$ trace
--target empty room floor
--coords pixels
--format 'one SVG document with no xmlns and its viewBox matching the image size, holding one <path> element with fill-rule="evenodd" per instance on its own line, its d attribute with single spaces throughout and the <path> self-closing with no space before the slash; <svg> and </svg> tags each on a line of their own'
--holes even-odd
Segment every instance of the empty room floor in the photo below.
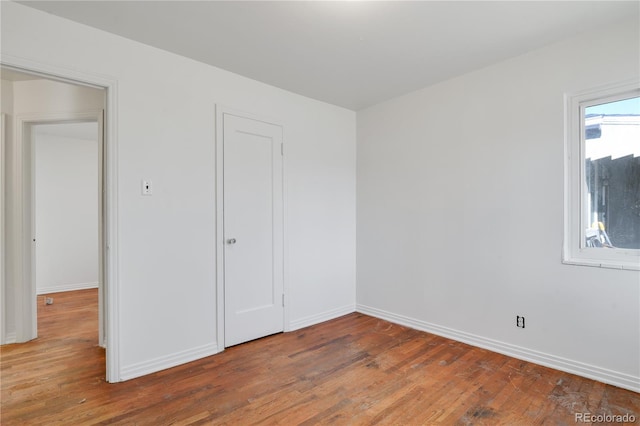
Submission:
<svg viewBox="0 0 640 426">
<path fill-rule="evenodd" d="M 234 425 L 262 424 L 413 425 L 444 424 L 504 425 L 575 424 L 579 415 L 606 415 L 640 419 L 640 394 L 512 358 L 357 313 L 293 332 L 275 335 L 226 349 L 223 353 L 126 382 L 113 384 L 106 383 L 104 350 L 97 345 L 97 289 L 53 294 L 54 304 L 45 306 L 43 296 L 38 299 L 39 338 L 29 343 L 3 346 L 1 350 L 1 403 L 0 424 L 5 425 L 66 424 L 126 424 L 149 425 L 225 424 Z"/>
</svg>

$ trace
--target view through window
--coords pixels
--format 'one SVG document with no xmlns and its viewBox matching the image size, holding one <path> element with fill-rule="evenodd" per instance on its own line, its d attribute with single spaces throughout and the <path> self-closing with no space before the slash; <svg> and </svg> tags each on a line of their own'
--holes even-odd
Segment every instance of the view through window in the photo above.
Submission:
<svg viewBox="0 0 640 426">
<path fill-rule="evenodd" d="M 640 96 L 584 107 L 584 142 L 583 149 L 584 169 L 584 183 L 582 193 L 582 215 L 585 232 L 582 247 L 591 247 L 634 249 L 640 249 Z"/>
</svg>

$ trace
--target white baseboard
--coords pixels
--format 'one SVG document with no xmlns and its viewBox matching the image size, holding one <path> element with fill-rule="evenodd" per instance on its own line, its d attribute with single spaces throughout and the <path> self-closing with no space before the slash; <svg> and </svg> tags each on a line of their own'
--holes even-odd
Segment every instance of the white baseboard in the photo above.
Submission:
<svg viewBox="0 0 640 426">
<path fill-rule="evenodd" d="M 8 333 L 5 334 L 5 341 L 2 343 L 5 344 L 12 344 L 17 342 L 17 335 L 15 331 Z"/>
<path fill-rule="evenodd" d="M 619 372 L 548 354 L 468 333 L 385 311 L 364 305 L 358 304 L 355 311 L 422 331 L 448 338 L 515 358 L 541 365 L 616 386 L 636 392 L 640 392 L 640 377 L 634 376 Z"/>
<path fill-rule="evenodd" d="M 54 293 L 70 291 L 79 290 L 98 288 L 99 284 L 98 282 L 91 282 L 89 283 L 85 283 L 65 284 L 40 288 L 36 288 L 37 295 L 47 294 Z"/>
<path fill-rule="evenodd" d="M 355 312 L 355 305 L 348 305 L 320 313 L 301 318 L 290 322 L 289 327 L 286 331 L 292 331 L 296 330 L 330 320 L 334 319 L 347 314 Z"/>
<path fill-rule="evenodd" d="M 120 380 L 123 381 L 143 376 L 193 361 L 219 353 L 221 351 L 218 347 L 217 342 L 187 350 L 127 366 L 125 366 L 121 369 Z"/>
<path fill-rule="evenodd" d="M 180 365 L 222 352 L 224 347 L 219 348 L 217 343 L 213 343 L 196 348 L 165 356 L 123 367 L 121 370 L 120 379 L 122 381 L 128 380 Z M 313 325 L 355 312 L 355 305 L 349 305 L 317 314 L 302 318 L 291 322 L 290 327 L 287 331 L 291 331 Z"/>
</svg>

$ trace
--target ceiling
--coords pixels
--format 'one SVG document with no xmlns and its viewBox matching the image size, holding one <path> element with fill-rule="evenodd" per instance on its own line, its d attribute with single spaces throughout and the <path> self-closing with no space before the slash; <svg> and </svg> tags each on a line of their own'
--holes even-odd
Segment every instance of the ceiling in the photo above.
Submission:
<svg viewBox="0 0 640 426">
<path fill-rule="evenodd" d="M 639 1 L 512 1 L 494 2 L 477 1 L 256 1 L 27 1 L 19 3 L 172 52 L 303 95 L 354 110 L 358 110 L 382 101 L 535 49 L 563 38 L 640 15 Z"/>
</svg>

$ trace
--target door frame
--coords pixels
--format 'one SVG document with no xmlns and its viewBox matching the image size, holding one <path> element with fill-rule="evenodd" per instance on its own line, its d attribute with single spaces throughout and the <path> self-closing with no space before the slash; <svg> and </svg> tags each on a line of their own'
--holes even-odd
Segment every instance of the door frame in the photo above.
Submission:
<svg viewBox="0 0 640 426">
<path fill-rule="evenodd" d="M 118 225 L 118 189 L 117 180 L 118 176 L 117 109 L 118 81 L 114 78 L 59 67 L 9 55 L 0 54 L 0 65 L 8 69 L 41 76 L 46 78 L 83 86 L 104 89 L 106 100 L 103 133 L 103 188 L 104 192 L 103 218 L 104 230 L 103 255 L 105 304 L 104 315 L 106 350 L 106 382 L 120 382 L 120 342 L 119 311 Z M 33 322 L 36 315 L 32 286 L 22 280 L 16 283 L 16 293 L 20 294 L 25 309 L 16 324 L 21 323 L 24 330 L 33 334 L 34 328 Z M 12 190 L 21 193 L 23 185 L 22 167 L 24 160 L 23 149 L 16 149 L 12 161 L 17 167 L 16 184 Z M 20 221 L 25 220 L 21 205 L 16 207 L 20 209 L 18 217 Z M 14 127 L 14 142 L 19 143 L 16 134 L 18 126 Z M 20 247 L 20 253 L 24 254 L 25 250 Z M 24 237 L 18 243 L 23 244 Z M 25 273 L 21 269 L 19 274 Z"/>
<path fill-rule="evenodd" d="M 6 121 L 6 117 L 5 113 L 1 113 L 0 116 L 0 308 L 2 308 L 2 312 L 0 314 L 0 344 L 5 343 L 5 317 L 6 309 L 4 308 L 5 298 L 5 243 L 6 239 L 5 232 L 5 177 L 5 143 Z"/>
<path fill-rule="evenodd" d="M 216 191 L 216 233 L 215 237 L 216 247 L 216 296 L 217 332 L 216 336 L 218 351 L 222 352 L 225 348 L 225 295 L 224 290 L 225 286 L 224 241 L 224 115 L 228 114 L 276 125 L 282 127 L 282 142 L 283 146 L 282 165 L 282 178 L 283 226 L 283 273 L 284 311 L 283 320 L 284 332 L 290 331 L 290 299 L 288 267 L 289 261 L 288 229 L 287 176 L 286 148 L 284 127 L 279 120 L 250 113 L 222 105 L 215 105 L 216 122 L 215 155 L 216 181 L 215 185 Z"/>
<path fill-rule="evenodd" d="M 17 341 L 24 342 L 37 337 L 37 292 L 36 269 L 37 263 L 35 239 L 36 229 L 35 176 L 36 172 L 35 161 L 35 139 L 32 132 L 33 126 L 43 124 L 62 124 L 88 122 L 97 123 L 98 132 L 100 136 L 98 142 L 98 185 L 100 190 L 98 203 L 99 247 L 99 346 L 106 347 L 104 315 L 105 305 L 104 252 L 104 173 L 104 132 L 103 109 L 90 111 L 64 113 L 28 114 L 23 114 L 15 116 L 15 144 L 17 155 L 22 156 L 22 162 L 16 174 L 22 189 L 22 201 L 15 204 L 16 213 L 20 212 L 19 220 L 22 231 L 20 240 L 16 245 L 22 245 L 23 255 L 20 260 L 22 264 L 19 275 L 26 288 L 16 292 L 15 304 L 18 318 L 22 318 L 21 327 L 17 327 Z M 26 298 L 27 291 L 31 296 L 31 303 L 27 303 Z M 29 317 L 29 322 L 25 321 Z"/>
</svg>

